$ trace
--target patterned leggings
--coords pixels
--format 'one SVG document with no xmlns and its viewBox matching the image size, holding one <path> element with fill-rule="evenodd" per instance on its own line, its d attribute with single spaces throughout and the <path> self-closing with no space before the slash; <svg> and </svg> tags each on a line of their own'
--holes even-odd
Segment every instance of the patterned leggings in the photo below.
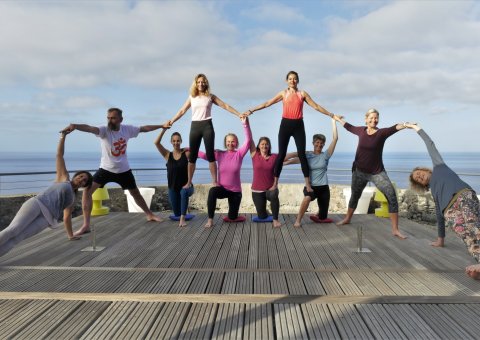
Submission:
<svg viewBox="0 0 480 340">
<path fill-rule="evenodd" d="M 458 197 L 454 204 L 448 209 L 444 211 L 445 225 L 459 236 L 460 236 L 466 245 L 470 254 L 479 262 L 480 260 L 480 206 L 478 198 L 473 190 L 464 190 Z"/>
<path fill-rule="evenodd" d="M 373 182 L 378 189 L 384 194 L 388 202 L 389 213 L 398 213 L 398 202 L 395 189 L 392 184 L 385 170 L 377 174 L 371 174 L 362 172 L 357 169 L 355 169 L 352 174 L 351 192 L 351 196 L 348 207 L 351 208 L 356 209 L 359 200 L 361 196 L 364 189 L 369 181 Z"/>
</svg>

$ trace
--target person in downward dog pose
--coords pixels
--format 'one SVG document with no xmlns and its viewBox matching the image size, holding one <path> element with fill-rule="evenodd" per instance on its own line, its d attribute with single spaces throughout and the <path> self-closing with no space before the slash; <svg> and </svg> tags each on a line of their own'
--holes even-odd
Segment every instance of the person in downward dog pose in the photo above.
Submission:
<svg viewBox="0 0 480 340">
<path fill-rule="evenodd" d="M 77 240 L 81 238 L 74 236 L 72 229 L 72 212 L 75 198 L 75 194 L 78 188 L 88 188 L 92 183 L 92 175 L 86 171 L 80 171 L 74 174 L 71 181 L 65 163 L 64 156 L 65 142 L 68 132 L 62 132 L 60 138 L 57 148 L 56 159 L 56 178 L 54 183 L 43 192 L 38 195 L 27 200 L 21 207 L 14 218 L 8 226 L 0 232 L 0 256 L 5 254 L 21 241 L 38 233 L 48 227 L 54 228 L 57 224 L 57 220 L 63 215 L 63 220 L 66 233 L 69 240 Z"/>
<path fill-rule="evenodd" d="M 314 222 L 321 223 L 332 223 L 333 221 L 327 217 L 330 200 L 330 192 L 327 175 L 327 171 L 329 160 L 333 154 L 338 140 L 338 133 L 335 119 L 332 119 L 332 140 L 326 152 L 323 152 L 323 147 L 325 146 L 326 138 L 323 134 L 315 134 L 313 137 L 313 152 L 307 152 L 306 155 L 310 170 L 310 179 L 313 192 L 308 192 L 304 187 L 304 198 L 300 206 L 298 215 L 294 224 L 295 227 L 301 227 L 301 221 L 311 201 L 317 199 L 318 206 L 319 210 L 317 215 L 312 215 L 311 218 Z M 297 153 L 291 153 L 286 156 L 285 164 L 296 164 L 300 163 Z"/>
</svg>

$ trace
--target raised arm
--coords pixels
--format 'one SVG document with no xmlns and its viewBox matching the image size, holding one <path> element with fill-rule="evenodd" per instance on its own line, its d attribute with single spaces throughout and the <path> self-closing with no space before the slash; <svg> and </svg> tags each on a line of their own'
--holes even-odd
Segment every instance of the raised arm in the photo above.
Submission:
<svg viewBox="0 0 480 340">
<path fill-rule="evenodd" d="M 68 181 L 69 179 L 69 174 L 66 168 L 64 157 L 64 152 L 66 135 L 69 133 L 67 132 L 62 131 L 60 135 L 60 139 L 57 146 L 56 159 L 56 182 L 61 182 Z"/>
<path fill-rule="evenodd" d="M 333 117 L 331 121 L 332 125 L 332 141 L 329 146 L 328 148 L 328 152 L 330 156 L 333 155 L 338 139 L 338 133 L 337 128 L 336 121 Z"/>
<path fill-rule="evenodd" d="M 444 161 L 436 147 L 434 143 L 428 135 L 418 124 L 405 122 L 407 123 L 404 123 L 405 127 L 408 128 L 414 129 L 423 140 L 427 148 L 427 150 L 431 158 L 432 162 L 434 166 L 441 164 L 444 164 Z"/>
<path fill-rule="evenodd" d="M 271 99 L 263 103 L 258 105 L 252 109 L 248 110 L 241 115 L 247 117 L 248 117 L 256 111 L 258 111 L 268 107 L 276 103 L 277 103 L 283 99 L 283 95 L 284 91 L 281 91 Z"/>
<path fill-rule="evenodd" d="M 255 143 L 253 139 L 253 136 L 250 142 L 250 154 L 252 158 L 253 158 L 256 152 L 256 147 Z"/>
<path fill-rule="evenodd" d="M 224 102 L 219 98 L 216 96 L 212 94 L 212 102 L 218 106 L 237 116 L 238 117 L 242 116 L 241 115 L 236 109 L 232 107 L 228 104 Z"/>
<path fill-rule="evenodd" d="M 249 121 L 247 117 L 242 117 L 241 119 L 244 129 L 244 134 L 245 140 L 243 144 L 238 150 L 242 156 L 243 158 L 250 148 L 252 140 L 252 136 L 251 129 L 249 123 Z"/>
<path fill-rule="evenodd" d="M 79 131 L 91 133 L 97 135 L 99 134 L 99 128 L 85 124 L 74 124 L 72 123 L 61 131 L 59 132 L 64 132 L 69 133 L 74 131 L 75 130 L 79 130 Z"/>
<path fill-rule="evenodd" d="M 191 104 L 190 97 L 188 97 L 184 104 L 172 119 L 170 119 L 169 124 L 170 126 L 182 117 L 188 110 L 191 106 Z"/>
<path fill-rule="evenodd" d="M 138 132 L 150 132 L 161 128 L 166 129 L 170 128 L 171 124 L 168 122 L 165 123 L 161 125 L 148 125 L 140 126 L 140 131 Z"/>
<path fill-rule="evenodd" d="M 314 101 L 313 100 L 307 92 L 303 91 L 301 92 L 303 93 L 306 103 L 316 110 L 330 117 L 330 118 L 334 118 L 334 114 L 330 112 L 318 104 Z"/>
<path fill-rule="evenodd" d="M 165 148 L 161 143 L 161 141 L 167 129 L 165 128 L 162 129 L 162 130 L 155 140 L 154 143 L 160 153 L 165 159 L 166 160 L 168 160 L 168 158 L 170 151 Z"/>
</svg>

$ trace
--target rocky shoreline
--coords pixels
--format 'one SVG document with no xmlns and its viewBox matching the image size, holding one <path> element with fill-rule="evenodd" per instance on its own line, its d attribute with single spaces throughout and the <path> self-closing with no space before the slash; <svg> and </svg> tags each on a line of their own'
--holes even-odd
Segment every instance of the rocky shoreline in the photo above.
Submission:
<svg viewBox="0 0 480 340">
<path fill-rule="evenodd" d="M 436 224 L 435 204 L 430 193 L 420 195 L 409 189 L 398 189 L 399 215 L 422 223 L 432 225 Z M 303 198 L 303 186 L 299 184 L 279 184 L 281 213 L 297 213 L 300 203 Z M 0 196 L 0 230 L 6 228 L 22 204 L 35 194 L 29 195 L 7 196 Z M 349 186 L 330 185 L 331 197 L 329 213 L 342 214 L 346 212 L 347 204 L 342 190 Z M 108 188 L 110 199 L 102 204 L 109 207 L 111 212 L 128 211 L 127 198 L 121 188 Z M 166 186 L 151 186 L 155 188 L 155 193 L 152 199 L 151 208 L 154 212 L 169 212 L 170 208 Z M 201 185 L 195 185 L 195 192 L 190 201 L 191 209 L 199 211 L 206 212 L 206 205 L 208 192 L 210 185 Z M 246 183 L 242 185 L 243 196 L 240 211 L 254 214 L 255 210 L 250 192 L 250 184 Z M 74 216 L 81 215 L 81 192 L 78 191 Z M 217 212 L 227 212 L 227 200 L 219 200 Z M 371 199 L 368 212 L 373 214 L 379 203 Z M 318 205 L 314 201 L 309 208 L 309 213 L 317 210 Z"/>
</svg>

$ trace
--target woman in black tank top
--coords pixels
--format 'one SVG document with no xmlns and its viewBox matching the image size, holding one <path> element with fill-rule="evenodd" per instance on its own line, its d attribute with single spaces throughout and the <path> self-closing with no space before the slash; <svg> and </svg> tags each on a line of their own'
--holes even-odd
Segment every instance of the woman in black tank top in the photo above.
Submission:
<svg viewBox="0 0 480 340">
<path fill-rule="evenodd" d="M 172 151 L 167 150 L 161 143 L 161 140 L 166 131 L 164 128 L 154 142 L 157 148 L 166 161 L 168 185 L 168 193 L 174 216 L 179 219 L 179 227 L 186 227 L 186 213 L 188 208 L 189 198 L 194 192 L 193 186 L 188 186 L 188 161 L 189 151 L 185 151 L 181 146 L 182 140 L 181 136 L 178 132 L 174 132 L 171 137 L 171 143 L 173 147 Z"/>
</svg>

